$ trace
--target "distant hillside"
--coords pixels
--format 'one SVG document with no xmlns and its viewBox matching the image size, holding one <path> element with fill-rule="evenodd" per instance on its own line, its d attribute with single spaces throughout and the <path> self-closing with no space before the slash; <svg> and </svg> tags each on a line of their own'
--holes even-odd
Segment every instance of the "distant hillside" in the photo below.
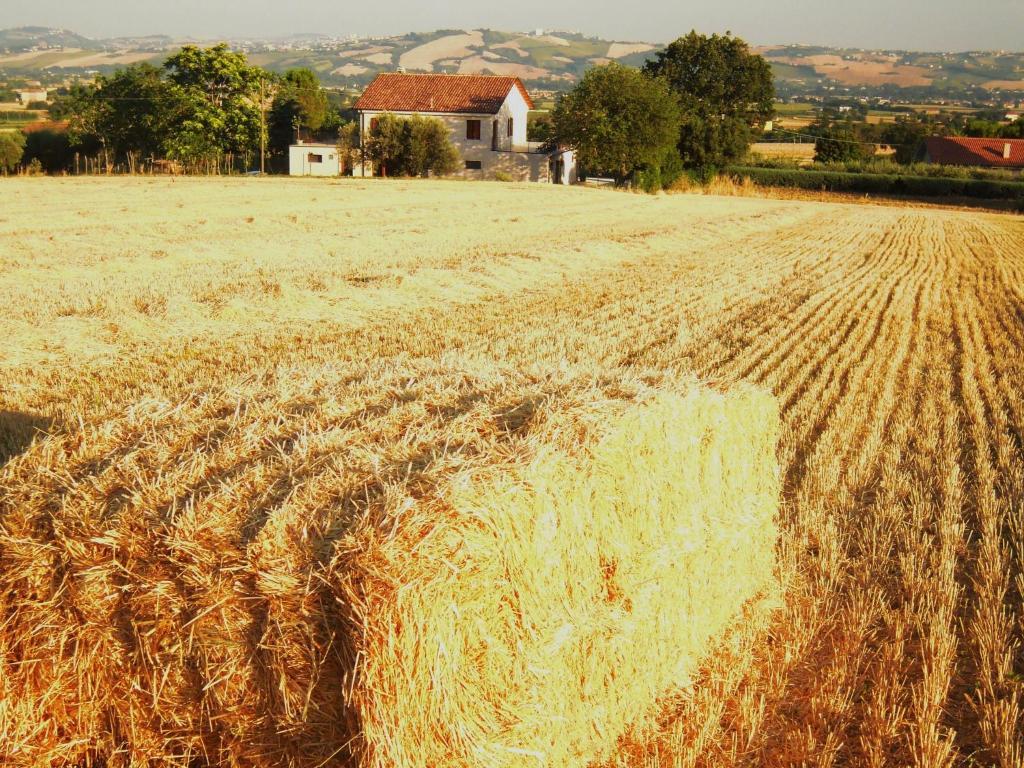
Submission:
<svg viewBox="0 0 1024 768">
<path fill-rule="evenodd" d="M 233 40 L 231 45 L 248 53 L 253 62 L 276 72 L 303 65 L 316 71 L 327 85 L 359 87 L 379 72 L 403 67 L 410 71 L 519 75 L 533 87 L 557 90 L 570 86 L 591 66 L 615 60 L 632 65 L 642 64 L 659 47 L 647 42 L 603 40 L 567 32 L 514 33 L 489 30 L 440 30 L 377 38 L 349 38 L 317 34 L 297 34 L 273 40 Z M 845 94 L 965 98 L 993 98 L 993 94 L 1024 98 L 1024 54 L 1000 52 L 933 53 L 844 49 L 808 46 L 776 46 L 757 49 L 771 61 L 781 96 Z M 0 31 L 0 76 L 55 81 L 70 75 L 106 71 L 140 61 L 159 62 L 185 42 L 162 36 L 92 40 L 61 29 L 22 28 Z"/>
<path fill-rule="evenodd" d="M 759 49 L 760 53 L 771 61 L 780 90 L 865 91 L 875 94 L 917 90 L 937 96 L 961 96 L 976 93 L 1015 93 L 1024 99 L 1024 53 L 992 52 L 939 53 L 825 48 L 808 46 L 779 46 Z"/>
<path fill-rule="evenodd" d="M 0 52 L 4 51 L 15 54 L 38 49 L 68 47 L 88 47 L 94 45 L 94 41 L 70 31 L 38 27 L 23 27 L 0 30 Z"/>
<path fill-rule="evenodd" d="M 543 34 L 512 33 L 489 30 L 441 30 L 429 33 L 413 33 L 393 37 L 351 40 L 330 40 L 299 37 L 291 40 L 251 45 L 250 54 L 254 62 L 271 69 L 283 69 L 296 65 L 308 66 L 318 72 L 323 81 L 349 85 L 367 82 L 378 72 L 403 68 L 407 70 L 456 73 L 483 73 L 518 76 L 532 84 L 554 88 L 566 88 L 576 81 L 589 67 L 614 60 L 629 64 L 641 64 L 656 48 L 654 44 L 632 41 L 611 41 L 591 38 L 575 33 L 552 32 Z"/>
</svg>

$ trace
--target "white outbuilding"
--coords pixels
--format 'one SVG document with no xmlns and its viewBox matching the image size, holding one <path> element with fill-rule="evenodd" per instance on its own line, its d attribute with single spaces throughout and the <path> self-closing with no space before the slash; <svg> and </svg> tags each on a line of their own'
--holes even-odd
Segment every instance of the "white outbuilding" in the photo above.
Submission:
<svg viewBox="0 0 1024 768">
<path fill-rule="evenodd" d="M 340 154 L 336 145 L 313 143 L 301 143 L 290 146 L 289 152 L 289 172 L 291 176 L 339 176 L 341 172 L 341 165 Z"/>
</svg>

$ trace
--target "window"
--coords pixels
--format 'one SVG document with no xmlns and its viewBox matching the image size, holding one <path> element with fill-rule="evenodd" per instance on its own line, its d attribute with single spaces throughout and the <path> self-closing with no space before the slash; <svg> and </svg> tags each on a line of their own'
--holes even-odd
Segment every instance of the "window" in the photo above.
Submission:
<svg viewBox="0 0 1024 768">
<path fill-rule="evenodd" d="M 379 118 L 371 118 L 370 123 L 370 131 L 376 131 L 378 127 L 379 123 Z"/>
<path fill-rule="evenodd" d="M 481 136 L 481 121 L 477 119 L 478 120 L 467 120 L 466 127 L 466 136 L 467 140 L 480 140 Z"/>
<path fill-rule="evenodd" d="M 321 154 L 309 153 L 307 159 L 308 163 L 312 164 L 316 164 L 323 163 L 323 155 Z"/>
<path fill-rule="evenodd" d="M 510 140 L 513 136 L 513 129 L 514 125 L 513 118 L 509 116 L 507 123 L 507 135 Z"/>
<path fill-rule="evenodd" d="M 478 160 L 466 160 L 465 163 L 465 168 L 468 170 L 482 170 L 482 162 Z"/>
</svg>

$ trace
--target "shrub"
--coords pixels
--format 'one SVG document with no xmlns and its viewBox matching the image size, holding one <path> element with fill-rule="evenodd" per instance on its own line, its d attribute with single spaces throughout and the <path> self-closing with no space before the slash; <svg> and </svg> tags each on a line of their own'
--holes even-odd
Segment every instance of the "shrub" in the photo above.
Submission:
<svg viewBox="0 0 1024 768">
<path fill-rule="evenodd" d="M 25 163 L 36 163 L 45 173 L 58 173 L 67 169 L 73 164 L 74 150 L 67 133 L 48 129 L 30 132 L 27 136 L 25 148 L 24 159 Z"/>
<path fill-rule="evenodd" d="M 19 132 L 5 132 L 0 134 L 0 173 L 7 173 L 15 170 L 21 162 L 24 153 L 25 143 L 25 135 Z"/>
<path fill-rule="evenodd" d="M 888 174 L 860 173 L 814 170 L 794 170 L 748 167 L 731 167 L 728 172 L 734 175 L 749 178 L 759 185 L 817 190 L 887 195 L 905 195 L 927 197 L 961 197 L 1002 200 L 1024 200 L 1024 182 L 985 179 L 936 177 Z"/>
<path fill-rule="evenodd" d="M 445 175 L 453 172 L 457 168 L 458 154 L 450 140 L 447 127 L 439 120 L 415 115 L 410 118 L 399 118 L 388 113 L 379 117 L 367 140 L 367 155 L 384 174 L 390 176 L 412 176 Z"/>
</svg>

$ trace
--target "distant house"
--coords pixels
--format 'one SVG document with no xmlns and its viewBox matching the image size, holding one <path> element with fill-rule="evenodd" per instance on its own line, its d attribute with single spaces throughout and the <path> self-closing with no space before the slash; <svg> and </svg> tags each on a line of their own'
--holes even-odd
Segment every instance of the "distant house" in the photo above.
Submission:
<svg viewBox="0 0 1024 768">
<path fill-rule="evenodd" d="M 515 180 L 570 184 L 577 180 L 575 157 L 571 150 L 545 148 L 541 143 L 527 141 L 527 120 L 534 103 L 519 77 L 480 75 L 408 74 L 399 72 L 378 75 L 355 104 L 363 146 L 381 114 L 389 113 L 401 117 L 420 115 L 439 119 L 449 128 L 451 141 L 459 153 L 459 176 L 477 179 L 493 179 L 503 174 Z M 365 160 L 354 169 L 354 175 L 373 176 L 373 168 Z"/>
<path fill-rule="evenodd" d="M 23 105 L 27 105 L 33 102 L 46 102 L 48 99 L 48 90 L 44 88 L 33 88 L 22 90 L 17 92 L 19 102 Z"/>
<path fill-rule="evenodd" d="M 337 146 L 333 144 L 309 143 L 300 143 L 289 147 L 289 173 L 293 176 L 340 176 L 342 167 L 340 153 Z"/>
<path fill-rule="evenodd" d="M 1017 171 L 1024 170 L 1024 139 L 977 138 L 963 137 L 930 137 L 925 140 L 925 162 L 946 165 L 998 168 Z"/>
</svg>

